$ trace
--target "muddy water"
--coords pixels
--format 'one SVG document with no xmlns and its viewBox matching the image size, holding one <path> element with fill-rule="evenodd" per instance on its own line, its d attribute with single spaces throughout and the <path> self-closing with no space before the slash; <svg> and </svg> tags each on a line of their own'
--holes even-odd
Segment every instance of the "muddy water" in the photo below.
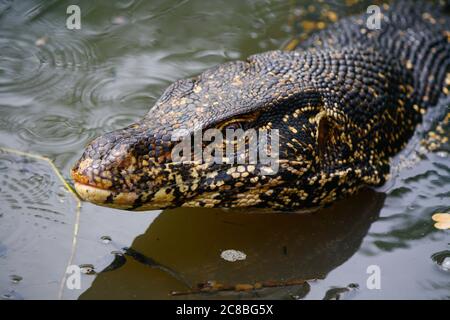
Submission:
<svg viewBox="0 0 450 320">
<path fill-rule="evenodd" d="M 336 18 L 329 8 L 339 16 L 366 9 L 367 2 L 348 7 L 338 0 L 316 4 L 312 1 L 129 1 L 81 2 L 81 30 L 67 30 L 66 25 L 66 9 L 70 2 L 38 1 L 0 2 L 0 146 L 46 157 L 51 161 L 3 150 L 0 155 L 0 298 L 8 299 L 178 298 L 169 296 L 170 291 L 184 291 L 198 283 L 214 280 L 226 284 L 253 284 L 257 282 L 317 279 L 302 285 L 262 289 L 250 292 L 225 292 L 182 296 L 189 299 L 204 298 L 358 299 L 397 298 L 450 298 L 450 239 L 448 231 L 437 231 L 431 218 L 433 213 L 450 211 L 450 163 L 448 142 L 433 152 L 423 151 L 417 142 L 424 135 L 419 133 L 403 156 L 409 160 L 397 159 L 392 180 L 379 190 L 366 190 L 353 197 L 312 215 L 265 214 L 253 210 L 249 212 L 199 209 L 181 209 L 140 213 L 129 213 L 78 202 L 65 187 L 52 165 L 67 179 L 70 167 L 80 155 L 84 146 L 97 135 L 129 124 L 143 116 L 168 84 L 177 79 L 194 75 L 213 65 L 282 46 L 296 33 L 310 31 L 320 21 L 328 22 Z M 80 289 L 67 287 L 66 267 L 70 265 L 82 266 Z M 371 289 L 367 286 L 368 270 L 380 270 L 380 289 Z M 223 250 L 236 250 L 245 254 L 245 259 L 232 262 L 221 257 Z M 433 129 L 435 120 L 449 109 L 444 102 L 428 124 Z"/>
</svg>

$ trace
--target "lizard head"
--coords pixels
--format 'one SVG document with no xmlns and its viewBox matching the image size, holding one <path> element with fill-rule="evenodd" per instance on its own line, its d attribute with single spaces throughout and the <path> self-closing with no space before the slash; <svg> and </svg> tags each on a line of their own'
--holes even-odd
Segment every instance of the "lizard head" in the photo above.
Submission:
<svg viewBox="0 0 450 320">
<path fill-rule="evenodd" d="M 289 209 L 317 207 L 334 200 L 342 193 L 354 193 L 360 180 L 355 162 L 362 161 L 361 147 L 355 142 L 352 133 L 358 129 L 334 104 L 326 84 L 316 80 L 311 69 L 320 57 L 294 52 L 272 51 L 250 57 L 245 61 L 237 61 L 218 65 L 194 78 L 177 81 L 170 85 L 144 118 L 128 127 L 104 134 L 91 142 L 71 172 L 77 192 L 83 199 L 102 205 L 131 210 L 148 210 L 182 206 L 199 207 L 268 207 L 282 210 Z"/>
</svg>

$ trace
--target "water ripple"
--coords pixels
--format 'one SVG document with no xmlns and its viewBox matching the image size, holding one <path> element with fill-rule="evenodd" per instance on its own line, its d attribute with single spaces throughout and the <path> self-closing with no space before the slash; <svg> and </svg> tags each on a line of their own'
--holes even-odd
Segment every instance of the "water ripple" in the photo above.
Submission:
<svg viewBox="0 0 450 320">
<path fill-rule="evenodd" d="M 49 173 L 49 169 L 46 163 L 40 163 L 8 154 L 0 153 L 0 159 L 2 163 L 8 166 L 8 170 L 2 170 L 0 173 L 0 187 L 1 191 L 0 196 L 2 219 L 0 226 L 0 240 L 9 250 L 14 252 L 35 246 L 33 239 L 41 236 L 39 232 L 40 229 L 46 229 L 51 225 L 58 229 L 57 225 L 67 225 L 67 219 L 66 210 L 68 209 L 66 201 L 58 201 L 66 198 L 66 195 L 60 195 L 60 183 L 54 175 Z"/>
<path fill-rule="evenodd" d="M 94 46 L 88 41 L 80 39 L 75 36 L 71 37 L 69 42 L 64 34 L 50 36 L 46 35 L 38 35 L 30 33 L 24 33 L 18 34 L 12 30 L 0 30 L 0 96 L 6 95 L 30 95 L 36 98 L 48 93 L 50 89 L 58 88 L 62 80 L 66 78 L 72 78 L 74 70 L 83 69 L 87 69 L 94 65 L 96 60 L 96 51 Z"/>
<path fill-rule="evenodd" d="M 137 108 L 127 108 L 119 111 L 119 113 L 117 109 L 114 110 L 108 106 L 97 108 L 90 111 L 91 115 L 89 117 L 89 128 L 96 133 L 96 135 L 115 130 L 125 127 L 135 122 L 143 116 L 144 111 Z"/>
<path fill-rule="evenodd" d="M 87 119 L 81 115 L 66 109 L 58 108 L 58 106 L 46 106 L 42 105 L 31 112 L 24 113 L 20 108 L 18 112 L 14 112 L 0 110 L 0 125 L 3 130 L 13 133 L 23 145 L 30 146 L 34 149 L 38 147 L 42 150 L 56 150 L 60 153 L 82 147 L 87 141 L 93 139 L 95 133 L 84 129 Z"/>
</svg>

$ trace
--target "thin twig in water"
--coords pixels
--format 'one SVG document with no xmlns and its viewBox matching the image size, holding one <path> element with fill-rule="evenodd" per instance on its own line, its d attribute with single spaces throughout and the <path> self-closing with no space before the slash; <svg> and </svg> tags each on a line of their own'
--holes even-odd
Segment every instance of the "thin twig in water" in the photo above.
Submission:
<svg viewBox="0 0 450 320">
<path fill-rule="evenodd" d="M 203 283 L 198 284 L 196 289 L 185 291 L 173 291 L 169 294 L 172 296 L 179 296 L 195 294 L 208 293 L 214 293 L 226 291 L 245 292 L 266 288 L 283 287 L 303 285 L 309 281 L 313 281 L 315 280 L 299 280 L 294 279 L 292 280 L 282 281 L 271 280 L 269 281 L 257 282 L 253 284 L 224 284 L 214 281 L 210 281 Z"/>
<path fill-rule="evenodd" d="M 79 224 L 81 211 L 81 203 L 80 199 L 78 195 L 73 188 L 65 179 L 51 159 L 40 155 L 29 153 L 18 150 L 7 148 L 0 147 L 0 151 L 7 153 L 13 154 L 37 160 L 47 162 L 61 181 L 66 189 L 72 194 L 77 203 L 76 210 L 75 221 L 73 233 L 71 252 L 66 269 L 63 277 L 58 294 L 58 299 L 62 299 L 64 288 L 67 278 L 66 270 L 71 265 L 72 265 L 76 249 L 78 232 L 79 228 Z"/>
</svg>

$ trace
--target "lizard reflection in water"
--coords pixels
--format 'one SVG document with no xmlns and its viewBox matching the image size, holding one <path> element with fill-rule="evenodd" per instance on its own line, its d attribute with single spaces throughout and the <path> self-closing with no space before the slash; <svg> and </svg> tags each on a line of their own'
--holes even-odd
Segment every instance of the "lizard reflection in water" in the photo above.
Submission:
<svg viewBox="0 0 450 320">
<path fill-rule="evenodd" d="M 284 214 L 251 212 L 245 213 L 239 210 L 231 209 L 227 211 L 216 209 L 183 208 L 163 211 L 149 227 L 145 233 L 135 238 L 130 248 L 168 268 L 171 272 L 141 263 L 131 257 L 126 256 L 127 262 L 115 270 L 99 273 L 89 289 L 81 295 L 80 299 L 105 298 L 168 298 L 171 291 L 188 291 L 186 283 L 193 287 L 197 284 L 212 280 L 227 284 L 246 283 L 254 283 L 259 281 L 325 278 L 327 274 L 350 258 L 359 248 L 372 223 L 377 219 L 386 195 L 367 189 L 350 199 L 342 201 L 330 208 L 324 209 L 312 215 Z M 233 263 L 224 261 L 219 254 L 226 249 L 242 250 L 248 256 L 245 260 Z M 275 295 L 285 295 L 286 288 L 263 289 L 260 294 Z M 122 290 L 107 290 L 110 286 Z"/>
</svg>

